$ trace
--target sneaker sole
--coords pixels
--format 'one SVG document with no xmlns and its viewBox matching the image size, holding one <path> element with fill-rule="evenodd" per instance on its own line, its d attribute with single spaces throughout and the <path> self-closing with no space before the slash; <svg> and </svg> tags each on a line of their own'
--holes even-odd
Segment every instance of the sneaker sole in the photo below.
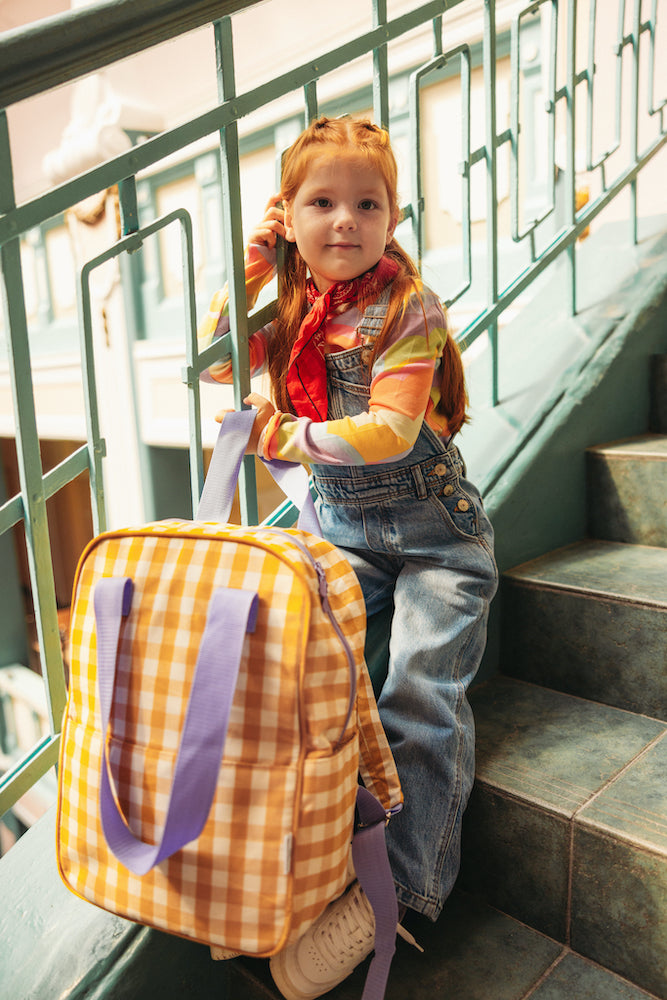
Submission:
<svg viewBox="0 0 667 1000">
<path fill-rule="evenodd" d="M 315 1000 L 321 993 L 313 992 L 306 994 L 298 990 L 287 974 L 286 965 L 282 951 L 271 958 L 269 964 L 271 974 L 275 984 L 285 1000 Z"/>
</svg>

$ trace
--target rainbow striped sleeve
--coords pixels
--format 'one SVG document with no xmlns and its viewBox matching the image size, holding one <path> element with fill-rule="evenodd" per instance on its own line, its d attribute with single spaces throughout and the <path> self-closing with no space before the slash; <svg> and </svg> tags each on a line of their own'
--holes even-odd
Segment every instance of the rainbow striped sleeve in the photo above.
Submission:
<svg viewBox="0 0 667 1000">
<path fill-rule="evenodd" d="M 261 290 L 275 275 L 275 252 L 252 244 L 246 249 L 245 260 L 245 280 L 248 310 L 253 308 Z M 214 294 L 207 313 L 198 328 L 198 352 L 202 352 L 216 339 L 226 333 L 230 329 L 228 287 L 225 283 L 225 286 Z M 266 358 L 266 341 L 262 331 L 258 331 L 251 339 L 249 345 L 251 374 L 255 375 L 262 371 Z M 211 366 L 201 375 L 202 381 L 230 383 L 233 379 L 231 357 L 227 355 Z"/>
<path fill-rule="evenodd" d="M 385 349 L 373 366 L 368 413 L 317 423 L 307 418 L 281 413 L 274 414 L 260 438 L 259 451 L 263 457 L 310 464 L 358 465 L 384 463 L 399 460 L 412 450 L 425 417 L 437 403 L 439 395 L 434 386 L 434 378 L 447 336 L 446 320 L 440 302 L 434 294 L 424 289 L 421 304 L 415 295 L 408 301 L 402 321 L 398 323 Z"/>
</svg>

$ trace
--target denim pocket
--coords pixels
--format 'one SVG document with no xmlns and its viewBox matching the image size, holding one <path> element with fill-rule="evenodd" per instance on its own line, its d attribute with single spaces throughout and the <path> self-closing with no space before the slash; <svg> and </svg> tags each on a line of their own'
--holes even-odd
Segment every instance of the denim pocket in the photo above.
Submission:
<svg viewBox="0 0 667 1000">
<path fill-rule="evenodd" d="M 477 510 L 474 498 L 463 489 L 460 480 L 452 479 L 433 489 L 429 495 L 438 510 L 455 533 L 462 537 L 469 538 L 477 538 L 479 534 L 479 527 Z"/>
</svg>

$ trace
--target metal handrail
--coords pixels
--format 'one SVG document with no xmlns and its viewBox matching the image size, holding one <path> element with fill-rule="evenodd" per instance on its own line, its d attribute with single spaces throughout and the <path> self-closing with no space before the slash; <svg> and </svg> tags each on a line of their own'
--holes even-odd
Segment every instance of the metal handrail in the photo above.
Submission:
<svg viewBox="0 0 667 1000">
<path fill-rule="evenodd" d="M 177 0 L 99 0 L 94 4 L 70 10 L 3 33 L 0 37 L 0 107 L 6 108 L 15 103 L 71 81 L 155 45 L 257 4 L 257 0 Z"/>
</svg>

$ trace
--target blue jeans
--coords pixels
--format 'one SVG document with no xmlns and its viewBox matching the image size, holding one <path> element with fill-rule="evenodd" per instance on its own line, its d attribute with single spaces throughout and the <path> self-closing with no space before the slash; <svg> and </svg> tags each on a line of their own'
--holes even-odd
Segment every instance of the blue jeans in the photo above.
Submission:
<svg viewBox="0 0 667 1000">
<path fill-rule="evenodd" d="M 459 868 L 461 823 L 474 778 L 474 722 L 465 692 L 477 671 L 485 645 L 488 607 L 497 585 L 492 529 L 475 488 L 467 479 L 458 448 L 445 444 L 424 424 L 412 453 L 402 462 L 371 466 L 313 466 L 313 478 L 318 497 L 316 504 L 324 537 L 343 550 L 359 577 L 369 616 L 393 604 L 388 673 L 378 701 L 381 718 L 393 752 L 405 796 L 405 807 L 387 826 L 387 844 L 399 902 L 435 920 L 455 882 Z M 362 383 L 368 378 L 358 348 L 328 356 L 329 418 L 358 412 L 363 403 Z"/>
</svg>

